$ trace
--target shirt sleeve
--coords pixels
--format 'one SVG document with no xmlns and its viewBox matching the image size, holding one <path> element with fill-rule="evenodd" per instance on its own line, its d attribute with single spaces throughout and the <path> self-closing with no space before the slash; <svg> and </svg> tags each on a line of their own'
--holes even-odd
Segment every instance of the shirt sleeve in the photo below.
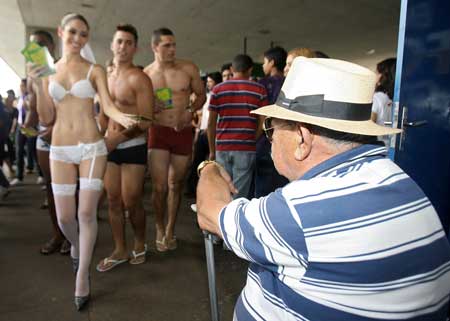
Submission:
<svg viewBox="0 0 450 321">
<path fill-rule="evenodd" d="M 383 107 L 381 101 L 377 96 L 376 93 L 373 97 L 372 112 L 378 114 L 376 115 L 381 115 L 381 112 Z"/>
<path fill-rule="evenodd" d="M 306 266 L 307 251 L 302 230 L 281 193 L 281 189 L 265 197 L 249 201 L 243 198 L 237 199 L 232 202 L 222 209 L 219 218 L 219 224 L 225 243 L 235 254 L 244 259 L 277 271 L 282 266 Z"/>
<path fill-rule="evenodd" d="M 261 107 L 269 105 L 268 96 L 266 88 L 262 88 L 260 104 L 260 108 Z"/>
<path fill-rule="evenodd" d="M 218 100 L 216 91 L 214 89 L 216 88 L 213 88 L 211 92 L 208 109 L 210 111 L 217 112 L 218 104 L 219 103 Z"/>
</svg>

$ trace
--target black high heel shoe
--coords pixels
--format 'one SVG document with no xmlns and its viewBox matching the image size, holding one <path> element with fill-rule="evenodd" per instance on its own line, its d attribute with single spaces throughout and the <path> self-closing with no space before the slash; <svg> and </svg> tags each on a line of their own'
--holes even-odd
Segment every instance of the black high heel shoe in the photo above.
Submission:
<svg viewBox="0 0 450 321">
<path fill-rule="evenodd" d="M 90 294 L 86 295 L 88 296 L 75 296 L 74 301 L 75 305 L 77 309 L 77 311 L 81 311 L 88 303 L 90 299 Z"/>
<path fill-rule="evenodd" d="M 74 301 L 74 303 L 77 309 L 77 311 L 80 311 L 86 307 L 91 298 L 90 293 L 88 295 L 84 296 L 75 296 Z M 89 292 L 91 288 L 91 286 L 90 275 L 89 277 Z"/>
</svg>

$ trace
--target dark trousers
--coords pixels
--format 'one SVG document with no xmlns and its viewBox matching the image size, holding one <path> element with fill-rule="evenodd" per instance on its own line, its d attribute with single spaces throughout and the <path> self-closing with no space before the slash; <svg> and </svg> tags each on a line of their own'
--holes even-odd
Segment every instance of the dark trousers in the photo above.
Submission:
<svg viewBox="0 0 450 321">
<path fill-rule="evenodd" d="M 274 191 L 278 188 L 282 187 L 288 183 L 288 180 L 277 172 L 270 154 L 271 152 L 271 145 L 265 136 L 266 135 L 261 135 L 256 144 L 256 165 L 254 185 L 255 191 L 255 197 L 259 198 L 260 197 L 265 196 Z"/>
<path fill-rule="evenodd" d="M 27 170 L 33 170 L 35 162 L 37 158 L 36 153 L 36 137 L 28 138 L 20 132 L 19 128 L 16 133 L 16 150 L 17 170 L 17 174 L 16 176 L 19 180 L 23 180 L 24 174 L 24 158 L 26 154 L 27 160 Z"/>
<path fill-rule="evenodd" d="M 32 159 L 31 161 L 32 162 L 27 164 L 27 169 L 32 170 L 33 170 L 35 167 L 37 171 L 39 176 L 43 177 L 43 174 L 41 170 L 38 162 L 36 145 L 37 141 L 37 137 L 30 137 L 32 138 L 27 138 L 27 154 L 28 152 L 30 154 Z M 27 155 L 27 160 L 28 158 L 28 154 Z"/>
<path fill-rule="evenodd" d="M 10 163 L 12 166 L 15 162 L 15 149 L 14 144 L 15 146 L 13 139 L 12 139 L 8 137 L 6 138 L 7 154 L 9 158 Z"/>
<path fill-rule="evenodd" d="M 0 186 L 5 187 L 5 188 L 9 187 L 9 183 L 4 174 L 2 168 L 4 158 L 5 160 L 6 155 L 5 150 L 6 138 L 0 138 Z"/>
<path fill-rule="evenodd" d="M 0 186 L 5 187 L 3 188 L 8 188 L 9 186 L 9 182 L 5 176 L 1 167 L 0 168 Z"/>
<path fill-rule="evenodd" d="M 192 167 L 188 178 L 187 185 L 187 193 L 195 193 L 198 181 L 197 168 L 200 163 L 208 158 L 209 152 L 208 140 L 206 131 L 203 130 L 199 132 L 198 138 L 195 144 L 194 151 Z"/>
</svg>

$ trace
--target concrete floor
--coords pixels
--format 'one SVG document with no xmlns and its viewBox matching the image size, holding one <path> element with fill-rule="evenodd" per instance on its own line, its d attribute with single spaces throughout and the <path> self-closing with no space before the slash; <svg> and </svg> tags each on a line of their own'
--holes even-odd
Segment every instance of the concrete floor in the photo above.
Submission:
<svg viewBox="0 0 450 321">
<path fill-rule="evenodd" d="M 154 218 L 151 210 L 149 182 L 146 183 L 145 206 L 147 217 L 148 244 L 150 249 L 146 264 L 134 266 L 126 263 L 108 272 L 100 273 L 95 270 L 95 265 L 112 251 L 112 240 L 105 205 L 100 211 L 98 239 L 91 268 L 91 292 L 92 298 L 88 309 L 82 312 L 77 312 L 73 303 L 74 281 L 70 258 L 59 254 L 44 256 L 39 253 L 39 248 L 49 237 L 51 232 L 50 221 L 46 210 L 38 209 L 44 197 L 44 192 L 35 183 L 36 177 L 30 174 L 23 185 L 11 188 L 10 194 L 0 205 L 0 277 L 2 288 L 0 295 L 0 320 L 17 321 L 61 321 L 82 320 L 107 321 L 111 320 L 132 321 L 211 320 L 203 237 L 196 225 L 196 216 L 190 211 L 189 206 L 194 200 L 182 199 L 177 228 L 177 237 L 179 241 L 179 248 L 175 251 L 163 253 L 156 252 L 154 244 Z M 220 315 L 222 320 L 231 320 L 235 302 L 245 282 L 247 263 L 237 258 L 233 253 L 224 250 L 219 246 L 215 246 L 216 265 Z M 132 231 L 128 223 L 127 237 L 131 245 Z"/>
</svg>

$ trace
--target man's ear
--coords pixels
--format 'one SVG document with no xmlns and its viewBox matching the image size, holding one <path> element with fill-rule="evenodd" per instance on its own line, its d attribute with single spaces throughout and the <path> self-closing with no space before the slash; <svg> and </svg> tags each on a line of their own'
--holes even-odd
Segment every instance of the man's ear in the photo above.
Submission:
<svg viewBox="0 0 450 321">
<path fill-rule="evenodd" d="M 296 149 L 294 153 L 294 156 L 296 160 L 301 161 L 305 160 L 309 155 L 311 151 L 312 145 L 313 135 L 309 130 L 308 128 L 301 124 L 297 124 L 296 133 Z"/>
</svg>

